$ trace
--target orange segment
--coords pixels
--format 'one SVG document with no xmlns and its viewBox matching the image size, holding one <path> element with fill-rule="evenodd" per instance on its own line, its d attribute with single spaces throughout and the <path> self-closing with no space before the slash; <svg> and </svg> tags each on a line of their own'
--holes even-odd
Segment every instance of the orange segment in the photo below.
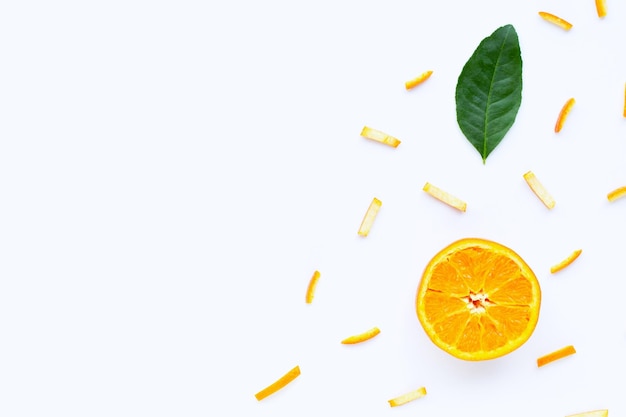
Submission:
<svg viewBox="0 0 626 417">
<path fill-rule="evenodd" d="M 547 364 L 565 357 L 576 353 L 575 349 L 571 344 L 562 348 L 542 356 L 537 359 L 537 367 L 541 367 Z"/>
<path fill-rule="evenodd" d="M 574 251 L 569 255 L 569 256 L 560 262 L 554 265 L 550 268 L 550 272 L 553 273 L 560 271 L 568 266 L 578 258 L 582 252 L 582 249 L 578 249 Z"/>
<path fill-rule="evenodd" d="M 423 192 L 424 191 L 433 197 L 450 206 L 460 211 L 465 212 L 467 207 L 466 202 L 447 192 L 427 182 L 426 183 L 423 188 Z"/>
<path fill-rule="evenodd" d="M 595 0 L 595 3 L 598 17 L 601 18 L 605 17 L 607 13 L 606 0 Z"/>
<path fill-rule="evenodd" d="M 626 196 L 626 186 L 623 186 L 613 190 L 607 194 L 607 199 L 611 202 L 612 202 L 622 197 Z"/>
<path fill-rule="evenodd" d="M 395 148 L 402 142 L 398 139 L 379 130 L 375 129 L 365 126 L 362 130 L 361 135 L 362 137 L 382 143 Z"/>
<path fill-rule="evenodd" d="M 389 400 L 388 401 L 391 407 L 395 407 L 398 406 L 403 405 L 409 402 L 425 396 L 427 393 L 425 387 L 421 387 L 417 389 Z"/>
<path fill-rule="evenodd" d="M 363 342 L 368 340 L 378 335 L 380 331 L 378 327 L 374 327 L 369 330 L 359 334 L 351 336 L 341 341 L 342 344 L 355 344 Z"/>
<path fill-rule="evenodd" d="M 358 235 L 365 237 L 369 234 L 371 228 L 381 206 L 382 206 L 382 202 L 378 198 L 373 198 L 373 199 L 368 208 L 365 214 L 358 231 Z"/>
<path fill-rule="evenodd" d="M 579 413 L 566 416 L 567 417 L 608 417 L 608 409 L 603 409 L 601 410 L 596 410 Z"/>
<path fill-rule="evenodd" d="M 543 11 L 540 11 L 539 14 L 543 19 L 558 26 L 567 31 L 569 31 L 573 26 L 571 23 L 551 13 Z"/>
<path fill-rule="evenodd" d="M 532 171 L 527 171 L 523 176 L 528 185 L 534 193 L 542 202 L 548 209 L 554 208 L 555 204 L 555 200 L 547 190 L 542 184 L 536 177 Z"/>
<path fill-rule="evenodd" d="M 406 82 L 405 81 L 405 86 L 406 90 L 409 90 L 417 86 L 425 81 L 431 76 L 433 72 L 432 70 L 428 70 L 417 77 Z"/>
<path fill-rule="evenodd" d="M 277 380 L 262 390 L 255 394 L 258 401 L 260 401 L 265 398 L 281 389 L 291 382 L 300 375 L 300 370 L 299 366 L 296 366 L 293 368 Z"/>
<path fill-rule="evenodd" d="M 317 283 L 320 277 L 320 272 L 316 270 L 313 274 L 309 282 L 305 298 L 306 303 L 308 304 L 312 303 L 314 296 Z"/>
<path fill-rule="evenodd" d="M 457 358 L 473 361 L 492 359 L 508 354 L 522 345 L 532 334 L 538 321 L 541 298 L 539 282 L 531 269 L 519 255 L 509 248 L 496 242 L 478 238 L 465 238 L 452 243 L 437 253 L 428 263 L 422 275 L 416 297 L 416 310 L 418 318 L 427 335 L 435 345 Z"/>
<path fill-rule="evenodd" d="M 564 124 L 572 108 L 575 103 L 575 98 L 569 98 L 563 106 L 558 116 L 554 129 L 555 133 L 559 133 L 561 131 Z"/>
</svg>

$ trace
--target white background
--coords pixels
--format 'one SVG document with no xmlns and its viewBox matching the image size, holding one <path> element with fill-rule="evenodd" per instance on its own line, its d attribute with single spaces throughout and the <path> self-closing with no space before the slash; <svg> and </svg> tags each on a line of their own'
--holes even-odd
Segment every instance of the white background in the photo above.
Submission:
<svg viewBox="0 0 626 417">
<path fill-rule="evenodd" d="M 605 407 L 615 416 L 626 415 L 626 323 L 623 304 L 625 201 L 607 202 L 606 193 L 626 183 L 626 129 L 622 115 L 625 76 L 626 2 L 607 0 L 608 17 L 598 19 L 593 0 L 307 1 L 4 1 L 0 10 L 0 414 L 4 416 L 238 416 L 402 415 L 487 417 L 558 416 Z M 414 297 L 424 265 L 437 251 L 454 240 L 471 236 L 497 240 L 518 252 L 536 272 L 544 293 L 540 321 L 530 341 L 508 356 L 474 364 L 455 359 L 430 343 L 414 311 Z M 515 125 L 484 164 L 456 126 L 454 94 L 458 73 L 479 42 L 501 25 L 511 23 L 518 31 L 524 63 L 523 100 Z M 421 191 L 426 180 L 468 202 L 467 213 L 459 213 Z M 254 394 L 298 364 L 303 375 L 278 393 L 258 403 Z M 530 191 L 521 175 L 532 169 L 558 202 L 548 211 Z M 384 203 L 368 238 L 357 237 L 357 228 L 373 196 Z M 365 124 L 402 139 L 397 150 L 363 139 L 359 134 Z M 571 343 L 579 353 L 539 369 L 535 358 Z M 424 385 L 428 396 L 392 410 L 386 400 Z M 343 346 L 339 340 L 375 326 L 382 330 L 378 337 L 360 345 Z M 560 134 L 552 132 L 559 110 L 570 96 L 578 100 Z M 570 268 L 551 276 L 548 268 L 579 247 L 584 253 Z M 555 13 L 575 24 L 569 33 L 539 18 L 540 9 Z M 305 289 L 314 270 L 322 272 L 313 305 L 304 304 Z M 404 81 L 432 69 L 433 77 L 413 91 L 404 90 Z"/>
</svg>

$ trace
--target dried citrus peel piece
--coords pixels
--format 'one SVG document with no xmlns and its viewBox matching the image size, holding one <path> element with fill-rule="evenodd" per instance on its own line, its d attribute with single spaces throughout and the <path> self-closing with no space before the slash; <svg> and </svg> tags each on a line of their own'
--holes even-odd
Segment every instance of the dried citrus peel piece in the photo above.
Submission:
<svg viewBox="0 0 626 417">
<path fill-rule="evenodd" d="M 571 344 L 562 348 L 540 357 L 537 360 L 537 366 L 540 367 L 552 362 L 563 358 L 576 353 L 575 349 Z"/>
<path fill-rule="evenodd" d="M 320 272 L 316 270 L 313 274 L 310 280 L 308 285 L 305 299 L 307 304 L 308 304 L 312 303 L 315 293 L 316 286 L 321 274 L 320 273 Z"/>
<path fill-rule="evenodd" d="M 596 410 L 579 413 L 566 416 L 567 417 L 608 417 L 608 409 L 603 409 L 601 410 Z"/>
<path fill-rule="evenodd" d="M 300 370 L 299 366 L 296 366 L 282 376 L 277 380 L 265 388 L 255 394 L 256 400 L 260 401 L 265 398 L 281 389 L 291 382 L 300 375 Z"/>
<path fill-rule="evenodd" d="M 359 334 L 348 337 L 341 341 L 342 344 L 355 344 L 363 342 L 371 339 L 376 336 L 380 333 L 380 329 L 378 327 L 374 327 L 360 334 Z"/>
<path fill-rule="evenodd" d="M 551 13 L 543 11 L 540 11 L 539 14 L 543 19 L 558 26 L 567 31 L 569 31 L 573 26 L 571 23 Z"/>
<path fill-rule="evenodd" d="M 598 17 L 601 18 L 605 17 L 607 13 L 606 0 L 595 0 L 595 3 Z"/>
<path fill-rule="evenodd" d="M 451 194 L 433 185 L 428 182 L 427 181 L 422 190 L 430 195 L 448 205 L 460 211 L 465 212 L 467 207 L 467 203 Z"/>
<path fill-rule="evenodd" d="M 403 405 L 409 402 L 425 396 L 427 393 L 425 387 L 421 387 L 417 389 L 399 396 L 389 400 L 388 401 L 391 407 L 395 407 L 398 406 Z"/>
<path fill-rule="evenodd" d="M 555 205 L 555 201 L 553 198 L 543 185 L 541 184 L 532 171 L 527 171 L 523 176 L 526 181 L 528 185 L 535 194 L 542 202 L 548 209 L 552 209 Z"/>
<path fill-rule="evenodd" d="M 431 76 L 433 72 L 432 70 L 428 70 L 417 77 L 405 82 L 405 86 L 406 90 L 409 90 L 417 86 L 425 81 Z"/>
<path fill-rule="evenodd" d="M 622 197 L 626 196 L 626 186 L 623 186 L 613 190 L 607 194 L 607 199 L 611 202 L 612 202 Z"/>
<path fill-rule="evenodd" d="M 372 225 L 382 205 L 382 201 L 374 197 L 368 208 L 364 216 L 358 231 L 358 235 L 365 237 L 369 234 Z"/>
<path fill-rule="evenodd" d="M 395 137 L 392 136 L 379 130 L 364 126 L 361 132 L 361 136 L 368 139 L 385 144 L 392 147 L 397 148 L 401 141 Z"/>
<path fill-rule="evenodd" d="M 562 129 L 565 122 L 572 108 L 575 103 L 575 98 L 569 98 L 563 106 L 558 116 L 554 129 L 555 133 L 559 133 Z"/>
<path fill-rule="evenodd" d="M 553 273 L 560 271 L 568 266 L 577 259 L 582 252 L 582 249 L 578 249 L 574 251 L 569 255 L 569 256 L 560 262 L 554 265 L 550 268 L 550 272 Z"/>
</svg>

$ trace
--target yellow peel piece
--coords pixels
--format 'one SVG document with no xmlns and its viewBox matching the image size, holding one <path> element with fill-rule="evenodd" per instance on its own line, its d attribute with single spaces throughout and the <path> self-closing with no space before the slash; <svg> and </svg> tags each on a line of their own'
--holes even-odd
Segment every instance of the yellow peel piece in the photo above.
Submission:
<svg viewBox="0 0 626 417">
<path fill-rule="evenodd" d="M 428 182 L 426 182 L 423 188 L 423 192 L 424 191 L 433 197 L 454 208 L 460 211 L 465 212 L 468 204 L 464 201 L 441 189 L 433 185 Z"/>
<path fill-rule="evenodd" d="M 366 126 L 362 128 L 361 136 L 363 137 L 392 147 L 397 148 L 401 141 L 395 137 L 392 136 L 379 130 L 375 129 Z"/>
<path fill-rule="evenodd" d="M 321 274 L 320 273 L 320 272 L 316 270 L 313 274 L 310 280 L 307 288 L 306 295 L 305 299 L 307 304 L 308 304 L 312 303 L 315 293 L 316 286 Z"/>
<path fill-rule="evenodd" d="M 626 196 L 626 186 L 623 186 L 613 190 L 607 194 L 607 199 L 611 202 L 612 202 L 622 197 Z"/>
<path fill-rule="evenodd" d="M 563 127 L 564 124 L 572 108 L 575 103 L 575 98 L 569 98 L 563 106 L 558 116 L 554 129 L 555 133 L 559 133 Z"/>
<path fill-rule="evenodd" d="M 373 327 L 373 328 L 360 334 L 355 335 L 348 337 L 341 341 L 342 344 L 355 344 L 363 342 L 368 340 L 378 335 L 380 331 L 378 327 Z"/>
<path fill-rule="evenodd" d="M 549 22 L 558 26 L 567 31 L 569 31 L 573 26 L 571 23 L 551 13 L 543 11 L 540 11 L 539 14 L 543 19 Z"/>
<path fill-rule="evenodd" d="M 569 255 L 569 256 L 560 262 L 554 265 L 550 268 L 550 273 L 555 273 L 565 268 L 570 265 L 573 261 L 577 259 L 582 252 L 582 249 L 578 249 L 574 251 Z"/>
<path fill-rule="evenodd" d="M 602 409 L 600 410 L 596 410 L 579 413 L 566 416 L 567 417 L 608 417 L 608 409 Z"/>
<path fill-rule="evenodd" d="M 382 201 L 374 197 L 368 208 L 365 214 L 358 231 L 358 235 L 365 237 L 369 234 L 372 225 L 377 215 L 379 210 L 382 205 Z"/>
<path fill-rule="evenodd" d="M 595 0 L 595 3 L 598 17 L 601 18 L 605 17 L 607 13 L 606 0 Z"/>
<path fill-rule="evenodd" d="M 255 396 L 259 402 L 260 401 L 265 398 L 281 389 L 291 382 L 300 375 L 300 370 L 299 366 L 296 366 L 293 368 L 277 380 L 262 390 L 256 393 Z"/>
<path fill-rule="evenodd" d="M 552 209 L 555 205 L 555 201 L 551 195 L 539 181 L 535 175 L 532 171 L 527 171 L 523 176 L 530 188 L 548 209 Z"/>
<path fill-rule="evenodd" d="M 425 396 L 427 393 L 425 387 L 420 387 L 420 388 L 394 398 L 389 400 L 388 401 L 391 407 L 395 407 L 398 406 L 403 405 L 409 402 Z"/>
<path fill-rule="evenodd" d="M 540 357 L 537 360 L 537 367 L 541 367 L 547 364 L 565 357 L 576 353 L 575 349 L 571 344 L 562 348 Z"/>
<path fill-rule="evenodd" d="M 432 70 L 428 70 L 417 77 L 405 82 L 405 86 L 406 90 L 409 90 L 417 86 L 425 81 L 431 76 L 433 72 Z"/>
</svg>

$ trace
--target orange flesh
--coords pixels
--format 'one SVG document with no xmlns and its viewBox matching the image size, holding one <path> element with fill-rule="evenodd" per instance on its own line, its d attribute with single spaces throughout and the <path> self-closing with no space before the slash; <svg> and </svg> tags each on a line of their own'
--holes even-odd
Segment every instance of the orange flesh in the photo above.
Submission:
<svg viewBox="0 0 626 417">
<path fill-rule="evenodd" d="M 362 129 L 361 136 L 363 137 L 392 147 L 397 148 L 401 142 L 400 140 L 379 130 L 375 129 L 366 126 Z"/>
<path fill-rule="evenodd" d="M 568 256 L 567 258 L 551 267 L 550 272 L 553 273 L 560 271 L 568 266 L 579 257 L 582 251 L 582 249 L 577 249 Z"/>
<path fill-rule="evenodd" d="M 569 31 L 573 26 L 571 23 L 551 13 L 540 11 L 539 14 L 543 19 L 558 26 L 567 31 Z"/>
<path fill-rule="evenodd" d="M 603 18 L 601 17 L 605 17 L 607 13 L 606 2 L 605 0 L 595 0 L 596 8 L 598 17 Z"/>
<path fill-rule="evenodd" d="M 413 79 L 406 82 L 405 81 L 405 86 L 406 90 L 409 90 L 417 86 L 425 81 L 432 75 L 433 72 L 434 71 L 430 70 L 423 73 L 417 77 Z"/>
<path fill-rule="evenodd" d="M 257 393 L 256 392 L 255 396 L 259 402 L 260 401 L 265 398 L 281 389 L 291 382 L 300 375 L 300 370 L 299 366 L 296 366 L 289 371 L 273 383 Z"/>
<path fill-rule="evenodd" d="M 388 401 L 391 407 L 395 407 L 398 406 L 403 405 L 409 402 L 425 396 L 427 393 L 425 387 L 422 387 L 416 390 L 415 390 L 394 398 Z"/>
<path fill-rule="evenodd" d="M 548 191 L 536 177 L 532 171 L 527 171 L 523 176 L 528 185 L 533 192 L 548 209 L 552 209 L 555 205 L 555 201 Z"/>
<path fill-rule="evenodd" d="M 555 133 L 559 133 L 561 131 L 564 124 L 572 108 L 575 103 L 575 98 L 571 98 L 566 101 L 566 102 L 562 108 L 557 119 L 554 129 Z"/>
<path fill-rule="evenodd" d="M 417 294 L 416 305 L 418 317 L 427 334 L 436 345 L 456 357 L 467 360 L 484 360 L 502 356 L 521 346 L 531 335 L 538 320 L 541 295 L 538 281 L 530 268 L 515 252 L 497 243 L 480 239 L 463 239 L 446 247 L 433 258 L 425 269 Z"/>
<path fill-rule="evenodd" d="M 607 199 L 611 202 L 612 202 L 622 197 L 626 196 L 626 186 L 624 186 L 616 189 L 612 191 L 607 194 Z"/>
<path fill-rule="evenodd" d="M 355 344 L 363 342 L 368 340 L 378 335 L 380 331 L 377 327 L 373 327 L 373 328 L 367 331 L 357 335 L 351 336 L 341 341 L 342 344 Z"/>
<path fill-rule="evenodd" d="M 547 364 L 563 358 L 576 353 L 575 348 L 571 345 L 569 345 L 550 353 L 540 357 L 537 360 L 537 367 L 541 367 Z"/>
<path fill-rule="evenodd" d="M 374 197 L 368 208 L 365 214 L 358 231 L 358 235 L 365 237 L 368 236 L 374 221 L 382 204 L 380 200 Z"/>
<path fill-rule="evenodd" d="M 310 280 L 308 285 L 305 299 L 306 303 L 312 303 L 314 296 L 316 287 L 320 276 L 320 272 L 316 270 L 313 274 Z"/>
</svg>

